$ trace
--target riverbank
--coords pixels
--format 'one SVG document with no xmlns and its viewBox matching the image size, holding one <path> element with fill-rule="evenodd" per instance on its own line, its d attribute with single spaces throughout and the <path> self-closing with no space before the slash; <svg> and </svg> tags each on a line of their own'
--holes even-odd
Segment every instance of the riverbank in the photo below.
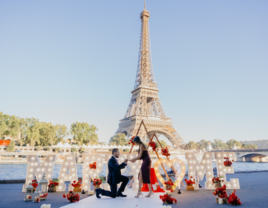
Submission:
<svg viewBox="0 0 268 208">
<path fill-rule="evenodd" d="M 257 172 L 253 173 L 243 173 L 227 174 L 227 180 L 230 180 L 230 178 L 239 178 L 241 190 L 237 190 L 237 196 L 241 199 L 242 205 L 241 207 L 246 208 L 267 207 L 268 201 L 267 195 L 268 179 L 268 172 Z M 0 194 L 2 199 L 0 203 L 0 208 L 11 208 L 15 207 L 26 208 L 39 208 L 43 204 L 51 204 L 53 208 L 57 208 L 70 204 L 67 200 L 62 197 L 63 192 L 57 193 L 49 193 L 47 201 L 39 203 L 25 202 L 23 201 L 24 197 L 24 193 L 21 192 L 22 188 L 22 184 L 0 184 Z M 212 194 L 212 190 L 206 190 L 202 188 L 201 190 L 190 192 L 183 189 L 181 190 L 182 194 L 173 193 L 172 197 L 176 198 L 179 203 L 172 205 L 172 208 L 177 208 L 181 207 L 188 208 L 213 208 L 217 206 L 224 206 L 226 207 L 230 205 L 220 205 L 216 204 L 215 200 L 215 196 Z M 113 203 L 118 201 L 120 199 L 110 199 L 106 198 L 104 199 L 96 199 L 96 203 L 100 208 L 102 203 L 108 200 L 112 203 L 110 206 L 112 208 L 121 208 L 125 207 L 125 205 L 118 203 Z M 161 202 L 159 198 L 152 198 L 158 202 L 159 206 L 155 206 L 155 208 L 161 208 L 162 206 Z M 128 208 L 135 208 L 137 207 L 135 203 L 128 204 Z M 80 194 L 82 200 L 89 196 Z M 136 200 L 143 200 L 145 204 L 149 202 L 144 198 Z M 204 180 L 199 183 L 204 187 Z M 88 204 L 88 208 L 89 207 L 94 204 Z M 228 194 L 232 193 L 228 190 Z M 116 207 L 111 205 L 116 204 Z M 126 193 L 130 191 L 130 188 Z"/>
</svg>

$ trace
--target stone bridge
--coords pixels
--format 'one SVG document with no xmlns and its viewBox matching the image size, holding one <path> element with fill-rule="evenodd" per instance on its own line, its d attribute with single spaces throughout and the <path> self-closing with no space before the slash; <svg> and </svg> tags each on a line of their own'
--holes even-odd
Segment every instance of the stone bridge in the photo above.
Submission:
<svg viewBox="0 0 268 208">
<path fill-rule="evenodd" d="M 268 149 L 243 149 L 241 150 L 212 150 L 209 152 L 234 152 L 238 162 L 268 162 Z"/>
</svg>

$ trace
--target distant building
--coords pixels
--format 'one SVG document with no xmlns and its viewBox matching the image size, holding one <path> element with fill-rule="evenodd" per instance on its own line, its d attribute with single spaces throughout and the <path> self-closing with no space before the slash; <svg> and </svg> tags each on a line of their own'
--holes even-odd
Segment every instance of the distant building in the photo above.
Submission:
<svg viewBox="0 0 268 208">
<path fill-rule="evenodd" d="M 268 149 L 268 140 L 254 140 L 250 141 L 240 141 L 241 144 L 250 145 L 257 145 L 259 149 Z"/>
<path fill-rule="evenodd" d="M 207 147 L 207 151 L 211 151 L 212 150 L 212 146 L 210 142 Z"/>
</svg>

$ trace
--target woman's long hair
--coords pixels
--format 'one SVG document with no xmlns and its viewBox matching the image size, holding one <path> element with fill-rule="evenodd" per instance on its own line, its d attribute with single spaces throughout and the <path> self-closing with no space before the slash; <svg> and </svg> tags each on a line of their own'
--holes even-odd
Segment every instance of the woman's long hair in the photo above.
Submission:
<svg viewBox="0 0 268 208">
<path fill-rule="evenodd" d="M 136 136 L 133 140 L 134 142 L 140 145 L 141 143 L 142 145 L 142 142 L 139 136 Z"/>
</svg>

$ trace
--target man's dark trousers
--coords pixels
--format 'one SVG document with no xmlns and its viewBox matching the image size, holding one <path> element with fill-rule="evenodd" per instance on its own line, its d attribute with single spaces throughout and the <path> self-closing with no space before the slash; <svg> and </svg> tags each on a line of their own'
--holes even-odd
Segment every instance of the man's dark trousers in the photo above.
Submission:
<svg viewBox="0 0 268 208">
<path fill-rule="evenodd" d="M 109 183 L 111 191 L 104 190 L 103 189 L 101 194 L 104 196 L 113 197 L 111 198 L 116 198 L 117 194 L 117 184 L 112 183 L 114 184 Z M 124 192 L 125 189 L 127 185 L 129 180 L 128 177 L 124 176 L 121 175 L 120 182 L 118 183 L 122 182 L 122 183 L 119 189 L 118 188 L 118 192 L 122 192 L 120 193 Z"/>
</svg>

